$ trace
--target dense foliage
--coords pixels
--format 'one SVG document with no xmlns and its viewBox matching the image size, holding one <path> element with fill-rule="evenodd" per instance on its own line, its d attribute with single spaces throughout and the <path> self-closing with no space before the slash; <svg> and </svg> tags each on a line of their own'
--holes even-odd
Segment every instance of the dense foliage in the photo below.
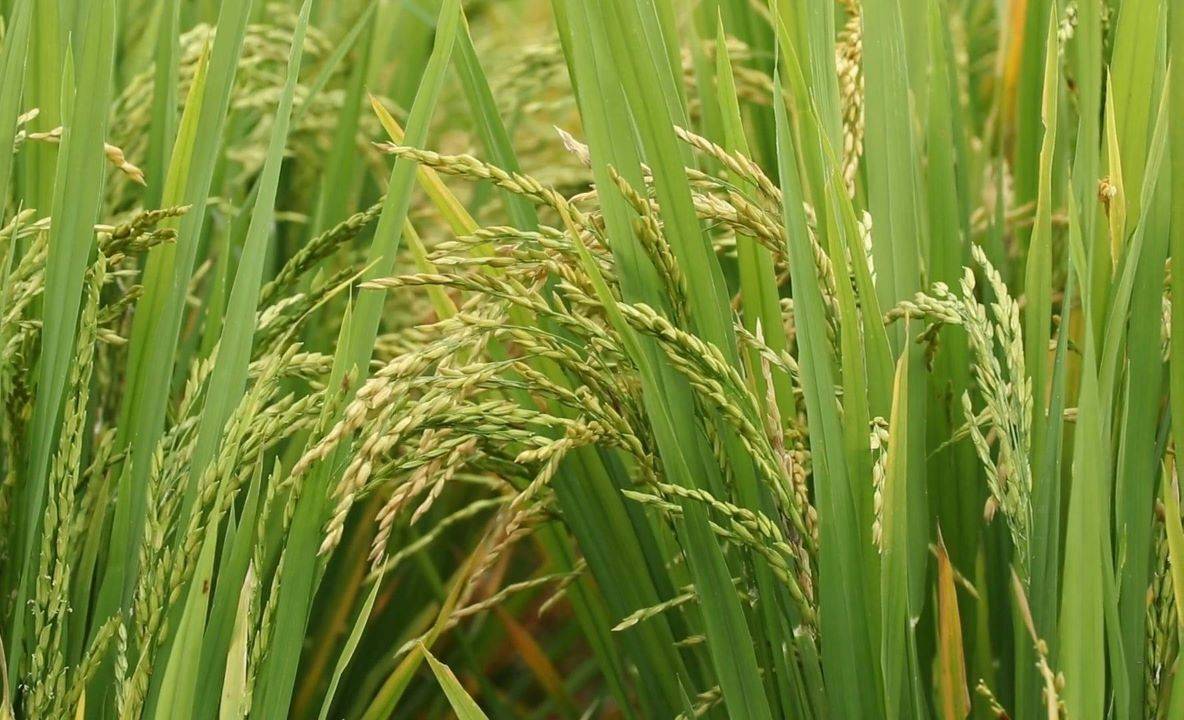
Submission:
<svg viewBox="0 0 1184 720">
<path fill-rule="evenodd" d="M 0 206 L 0 718 L 738 718 L 1184 718 L 1184 542 L 1175 450 L 1184 437 L 1184 330 L 1170 309 L 1184 282 L 1171 263 L 1184 246 L 1184 93 L 1170 91 L 1169 66 L 1184 64 L 1184 6 L 1163 0 L 1 0 Z"/>
</svg>

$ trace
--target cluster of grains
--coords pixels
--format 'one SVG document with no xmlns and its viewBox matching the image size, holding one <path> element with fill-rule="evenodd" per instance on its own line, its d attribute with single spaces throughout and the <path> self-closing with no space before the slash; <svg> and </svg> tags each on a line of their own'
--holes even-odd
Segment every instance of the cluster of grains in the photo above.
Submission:
<svg viewBox="0 0 1184 720">
<path fill-rule="evenodd" d="M 1162 517 L 1163 505 L 1156 505 L 1159 516 L 1155 525 L 1155 551 L 1152 577 L 1147 596 L 1146 630 L 1147 634 L 1145 670 L 1146 718 L 1152 720 L 1162 717 L 1161 703 L 1168 685 L 1165 680 L 1171 670 L 1171 664 L 1177 656 L 1179 646 L 1178 619 L 1168 546 L 1166 527 Z"/>
<path fill-rule="evenodd" d="M 846 0 L 844 4 L 848 13 L 848 19 L 840 31 L 836 49 L 836 60 L 843 120 L 843 173 L 849 192 L 854 193 L 855 181 L 863 151 L 863 141 L 865 129 L 864 106 L 864 76 L 862 68 L 862 53 L 863 19 L 861 6 L 857 0 Z"/>
<path fill-rule="evenodd" d="M 883 550 L 882 535 L 883 490 L 887 472 L 889 435 L 888 424 L 882 417 L 873 418 L 869 441 L 873 460 L 872 470 L 873 494 L 873 516 L 872 539 L 879 552 Z"/>
<path fill-rule="evenodd" d="M 972 257 L 985 276 L 995 299 L 989 310 L 976 298 L 976 281 L 974 271 L 966 267 L 961 283 L 961 295 L 956 295 L 943 283 L 936 283 L 929 293 L 918 293 L 913 299 L 903 301 L 886 314 L 887 322 L 906 317 L 925 319 L 931 323 L 959 325 L 965 329 L 974 359 L 972 373 L 984 408 L 977 410 L 969 393 L 962 394 L 962 405 L 968 434 L 983 465 L 991 494 L 989 515 L 996 508 L 1003 510 L 1026 578 L 1031 518 L 1031 470 L 1029 462 L 1033 416 L 1031 381 L 1026 372 L 1018 303 L 1012 298 L 1002 278 L 978 245 L 972 247 Z"/>
</svg>

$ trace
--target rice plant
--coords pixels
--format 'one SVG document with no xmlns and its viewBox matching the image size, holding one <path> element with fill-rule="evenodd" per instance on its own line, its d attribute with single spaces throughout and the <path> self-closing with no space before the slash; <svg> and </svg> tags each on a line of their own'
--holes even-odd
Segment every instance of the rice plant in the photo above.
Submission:
<svg viewBox="0 0 1184 720">
<path fill-rule="evenodd" d="M 1184 63 L 1184 5 L 1160 0 L 0 0 L 0 205 L 0 718 L 461 718 L 738 718 L 997 718 L 1086 720 L 1184 718 L 1184 521 L 1177 478 L 1184 435 L 1184 333 L 1171 308 L 1184 283 L 1172 260 L 1184 251 L 1184 96 L 1172 90 L 1169 68 Z"/>
</svg>

